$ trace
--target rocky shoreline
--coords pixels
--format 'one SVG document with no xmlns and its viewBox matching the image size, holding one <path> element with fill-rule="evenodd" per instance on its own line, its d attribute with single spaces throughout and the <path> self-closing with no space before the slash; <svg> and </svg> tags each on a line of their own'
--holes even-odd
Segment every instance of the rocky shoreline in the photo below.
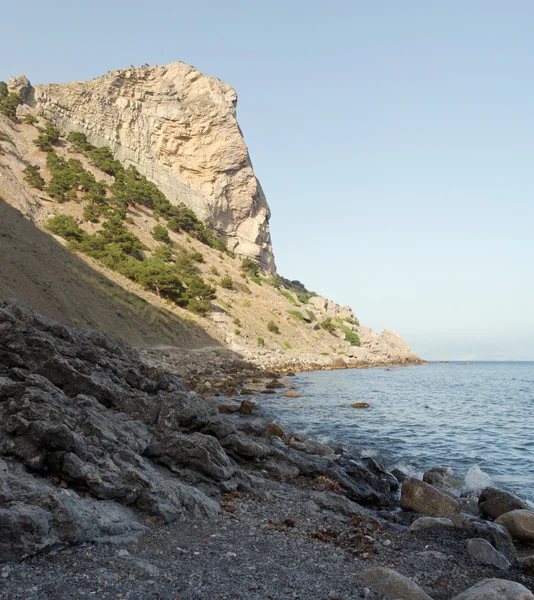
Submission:
<svg viewBox="0 0 534 600">
<path fill-rule="evenodd" d="M 183 359 L 179 366 L 175 354 L 138 352 L 102 334 L 72 330 L 8 300 L 0 303 L 0 599 L 38 600 L 70 598 L 129 599 L 356 599 L 534 599 L 533 559 L 517 557 L 516 543 L 534 543 L 534 515 L 522 501 L 499 490 L 484 490 L 477 499 L 461 492 L 449 470 L 430 469 L 422 481 L 389 472 L 373 460 L 326 446 L 281 429 L 271 420 L 256 416 L 256 408 L 246 391 L 255 385 L 267 393 L 285 393 L 289 383 L 268 372 L 268 387 L 260 370 L 226 354 L 217 361 Z"/>
</svg>

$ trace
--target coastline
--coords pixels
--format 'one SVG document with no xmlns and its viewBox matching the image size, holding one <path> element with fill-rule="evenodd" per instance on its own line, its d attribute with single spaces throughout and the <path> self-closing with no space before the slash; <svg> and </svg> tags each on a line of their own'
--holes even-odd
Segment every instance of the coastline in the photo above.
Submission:
<svg viewBox="0 0 534 600">
<path fill-rule="evenodd" d="M 140 599 L 318 599 L 394 598 L 448 600 L 484 579 L 506 579 L 506 586 L 527 586 L 518 598 L 531 598 L 534 583 L 528 559 L 518 560 L 509 532 L 481 515 L 475 499 L 451 499 L 439 478 L 428 484 L 390 473 L 375 461 L 286 432 L 267 419 L 255 417 L 253 403 L 243 392 L 221 402 L 233 402 L 239 410 L 220 411 L 221 395 L 260 371 L 237 361 L 223 381 L 205 382 L 204 377 L 220 372 L 220 364 L 210 365 L 204 360 L 173 366 L 177 374 L 187 369 L 216 398 L 212 404 L 206 391 L 185 392 L 176 373 L 142 361 L 138 352 L 104 335 L 71 330 L 12 302 L 1 302 L 0 307 L 0 336 L 4 350 L 0 358 L 0 487 L 4 495 L 0 504 L 0 599 L 47 600 L 80 597 Z M 468 551 L 472 539 L 482 540 L 507 563 L 485 562 Z M 409 490 L 423 485 L 423 502 L 408 501 Z M 263 374 L 255 384 L 275 394 L 278 387 L 267 387 Z"/>
</svg>

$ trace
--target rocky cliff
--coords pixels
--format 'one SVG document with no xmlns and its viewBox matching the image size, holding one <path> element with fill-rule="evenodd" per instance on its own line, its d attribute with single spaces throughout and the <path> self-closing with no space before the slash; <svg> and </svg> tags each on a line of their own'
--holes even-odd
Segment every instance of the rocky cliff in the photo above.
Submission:
<svg viewBox="0 0 534 600">
<path fill-rule="evenodd" d="M 126 165 L 133 164 L 144 175 L 157 184 L 173 204 L 183 202 L 214 229 L 226 236 L 229 248 L 240 255 L 257 259 L 265 270 L 274 272 L 274 262 L 269 229 L 270 210 L 260 184 L 254 174 L 248 151 L 236 119 L 237 94 L 232 87 L 181 62 L 164 66 L 121 69 L 87 82 L 31 86 L 24 76 L 12 79 L 9 88 L 20 92 L 26 102 L 67 132 L 75 130 L 84 132 L 92 144 L 110 147 L 117 158 Z"/>
</svg>

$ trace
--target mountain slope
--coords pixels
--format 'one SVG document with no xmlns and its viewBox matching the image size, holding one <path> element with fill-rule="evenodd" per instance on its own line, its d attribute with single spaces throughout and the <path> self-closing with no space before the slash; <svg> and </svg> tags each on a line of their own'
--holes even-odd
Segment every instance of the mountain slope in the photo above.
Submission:
<svg viewBox="0 0 534 600">
<path fill-rule="evenodd" d="M 268 368 L 297 368 L 375 364 L 406 364 L 421 362 L 397 334 L 386 330 L 381 336 L 361 325 L 352 310 L 309 292 L 298 282 L 289 282 L 260 269 L 258 264 L 228 251 L 195 215 L 169 202 L 157 187 L 130 165 L 127 169 L 107 148 L 95 146 L 82 133 L 72 132 L 68 137 L 28 105 L 20 105 L 18 109 L 19 120 L 0 115 L 0 196 L 40 226 L 48 224 L 51 217 L 69 225 L 70 233 L 60 227 L 51 228 L 63 238 L 62 244 L 72 235 L 68 250 L 61 249 L 64 255 L 50 259 L 49 264 L 61 262 L 70 273 L 66 278 L 76 280 L 78 266 L 82 261 L 121 288 L 142 298 L 153 308 L 152 318 L 161 313 L 174 323 L 190 323 L 192 335 L 170 329 L 165 338 L 141 325 L 135 327 L 137 338 L 125 338 L 138 346 L 171 344 L 182 347 L 223 345 Z M 39 291 L 25 294 L 26 285 L 15 285 L 17 278 L 0 267 L 0 277 L 4 282 L 4 296 L 18 295 L 27 304 L 68 324 L 77 323 L 103 329 L 115 335 L 123 329 L 123 323 L 114 324 L 103 317 L 80 322 L 80 315 L 90 314 L 84 305 L 87 294 L 78 294 L 76 302 L 68 308 L 62 299 L 47 301 Z M 43 256 L 52 252 L 50 245 L 41 240 Z M 11 89 L 23 91 L 20 78 L 12 83 Z M 17 268 L 22 275 L 28 267 L 19 261 Z M 177 282 L 162 283 L 163 276 Z M 73 263 L 66 256 L 74 259 L 73 250 L 79 255 Z"/>
</svg>

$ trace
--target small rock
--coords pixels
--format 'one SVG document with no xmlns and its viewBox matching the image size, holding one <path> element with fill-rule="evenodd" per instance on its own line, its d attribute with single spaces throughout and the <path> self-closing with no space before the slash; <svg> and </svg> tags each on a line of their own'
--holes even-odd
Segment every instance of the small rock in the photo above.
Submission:
<svg viewBox="0 0 534 600">
<path fill-rule="evenodd" d="M 401 501 L 401 506 L 403 510 L 409 510 L 433 517 L 445 517 L 449 515 L 460 513 L 460 507 L 457 501 L 449 497 L 430 485 L 414 478 L 407 478 L 402 482 Z"/>
<path fill-rule="evenodd" d="M 237 402 L 233 401 L 226 401 L 220 404 L 219 404 L 218 408 L 220 413 L 231 413 L 240 411 L 241 407 L 241 404 Z"/>
<path fill-rule="evenodd" d="M 467 539 L 466 545 L 468 554 L 480 562 L 487 565 L 493 565 L 501 569 L 505 570 L 509 568 L 510 564 L 504 555 L 497 551 L 487 540 L 481 538 Z"/>
<path fill-rule="evenodd" d="M 495 579 L 484 579 L 454 598 L 453 600 L 534 600 L 534 595 L 525 587 L 518 583 L 506 580 L 494 578 Z"/>
<path fill-rule="evenodd" d="M 430 528 L 441 527 L 453 527 L 453 523 L 450 519 L 446 518 L 422 517 L 417 519 L 410 525 L 409 530 L 412 531 L 417 531 L 426 529 Z"/>
<path fill-rule="evenodd" d="M 504 526 L 506 528 L 513 538 L 523 541 L 534 541 L 534 513 L 528 510 L 515 510 L 502 515 L 495 520 L 496 524 Z"/>
<path fill-rule="evenodd" d="M 241 403 L 240 408 L 240 412 L 241 412 L 245 414 L 251 414 L 256 410 L 260 407 L 259 406 L 256 402 L 249 400 L 243 400 Z"/>
<path fill-rule="evenodd" d="M 374 592 L 393 598 L 400 600 L 433 600 L 418 585 L 406 577 L 391 569 L 383 567 L 375 567 L 363 571 L 359 573 L 359 579 L 369 587 Z"/>
<path fill-rule="evenodd" d="M 444 560 L 448 558 L 448 556 L 438 551 L 423 551 L 418 553 L 418 556 L 420 556 L 424 559 L 437 560 Z"/>
<path fill-rule="evenodd" d="M 268 437 L 278 437 L 282 439 L 283 439 L 287 436 L 286 435 L 282 428 L 278 425 L 274 423 L 270 423 L 266 428 L 266 432 Z"/>
</svg>

